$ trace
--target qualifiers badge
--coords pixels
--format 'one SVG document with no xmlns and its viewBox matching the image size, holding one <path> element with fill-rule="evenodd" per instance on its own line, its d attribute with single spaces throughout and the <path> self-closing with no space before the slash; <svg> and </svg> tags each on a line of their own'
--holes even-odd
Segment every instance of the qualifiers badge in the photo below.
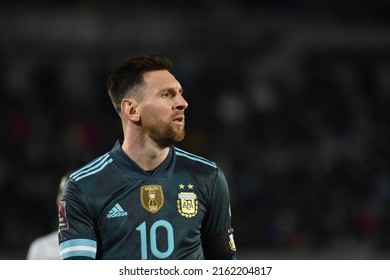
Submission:
<svg viewBox="0 0 390 280">
<path fill-rule="evenodd" d="M 178 195 L 177 205 L 178 211 L 181 215 L 187 218 L 191 218 L 195 216 L 198 212 L 198 202 L 196 194 L 193 192 L 180 192 Z M 181 184 L 179 185 L 180 189 L 184 189 L 184 186 L 185 185 Z M 193 189 L 193 185 L 189 184 L 191 185 L 188 185 L 188 189 Z"/>
<path fill-rule="evenodd" d="M 59 222 L 59 230 L 65 230 L 69 228 L 66 216 L 66 207 L 65 209 L 66 202 L 64 201 L 60 201 L 59 206 L 58 214 Z"/>
<path fill-rule="evenodd" d="M 147 186 L 142 186 L 140 190 L 140 197 L 142 205 L 146 210 L 153 214 L 160 210 L 164 203 L 164 195 L 162 190 L 162 186 L 158 185 L 145 185 Z"/>
</svg>

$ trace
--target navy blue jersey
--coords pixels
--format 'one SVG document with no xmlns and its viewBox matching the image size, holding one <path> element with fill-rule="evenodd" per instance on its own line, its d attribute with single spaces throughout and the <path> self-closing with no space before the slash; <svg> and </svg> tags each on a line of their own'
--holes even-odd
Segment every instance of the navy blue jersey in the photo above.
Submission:
<svg viewBox="0 0 390 280">
<path fill-rule="evenodd" d="M 166 159 L 153 171 L 149 172 L 142 169 L 123 152 L 119 140 L 112 150 L 71 174 L 67 181 L 59 208 L 59 240 L 62 259 L 184 259 L 235 258 L 235 246 L 232 236 L 229 192 L 226 180 L 223 173 L 215 163 L 172 146 Z"/>
</svg>

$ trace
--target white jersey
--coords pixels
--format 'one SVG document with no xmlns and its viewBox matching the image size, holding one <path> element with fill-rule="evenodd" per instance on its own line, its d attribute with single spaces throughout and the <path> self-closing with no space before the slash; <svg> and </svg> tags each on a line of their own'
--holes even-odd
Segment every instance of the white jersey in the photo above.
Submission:
<svg viewBox="0 0 390 280">
<path fill-rule="evenodd" d="M 38 238 L 33 241 L 30 246 L 28 250 L 27 256 L 27 260 L 60 260 L 60 253 L 58 239 L 58 230 L 51 233 Z"/>
</svg>

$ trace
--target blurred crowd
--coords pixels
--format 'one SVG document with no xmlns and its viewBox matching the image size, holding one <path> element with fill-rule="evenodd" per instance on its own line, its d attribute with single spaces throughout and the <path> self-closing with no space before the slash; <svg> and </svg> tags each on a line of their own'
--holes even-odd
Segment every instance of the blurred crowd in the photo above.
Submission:
<svg viewBox="0 0 390 280">
<path fill-rule="evenodd" d="M 0 218 L 0 258 L 23 259 L 32 240 L 55 229 L 57 225 L 56 194 L 59 181 L 63 174 L 109 150 L 121 135 L 120 121 L 113 108 L 106 92 L 106 80 L 113 67 L 128 57 L 147 51 L 163 52 L 173 59 L 176 77 L 182 84 L 189 105 L 186 121 L 186 139 L 177 146 L 217 162 L 224 171 L 229 183 L 232 200 L 233 226 L 236 230 L 236 246 L 252 258 L 390 258 L 390 243 L 387 238 L 390 233 L 390 55 L 390 33 L 386 29 L 386 1 L 378 1 L 368 8 L 359 0 L 353 10 L 342 6 L 333 13 L 334 0 L 314 7 L 307 1 L 291 1 L 264 1 L 263 6 L 244 2 L 249 8 L 231 1 L 217 1 L 224 9 L 203 2 L 206 13 L 199 9 L 183 14 L 172 6 L 143 9 L 137 5 L 138 13 L 131 16 L 120 10 L 108 10 L 106 15 L 88 1 L 76 12 L 69 7 L 37 10 L 31 7 L 17 9 L 3 3 L 0 27 L 5 35 L 0 40 L 0 91 L 1 133 L 0 180 L 0 203 L 3 214 Z"/>
</svg>

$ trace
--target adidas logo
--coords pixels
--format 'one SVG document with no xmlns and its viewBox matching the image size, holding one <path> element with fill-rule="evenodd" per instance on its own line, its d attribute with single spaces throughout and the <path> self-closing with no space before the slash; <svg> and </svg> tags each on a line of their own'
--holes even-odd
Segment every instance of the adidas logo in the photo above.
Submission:
<svg viewBox="0 0 390 280">
<path fill-rule="evenodd" d="M 125 211 L 124 211 L 122 207 L 117 203 L 109 212 L 107 215 L 107 218 L 112 218 L 126 216 L 129 214 Z"/>
</svg>

